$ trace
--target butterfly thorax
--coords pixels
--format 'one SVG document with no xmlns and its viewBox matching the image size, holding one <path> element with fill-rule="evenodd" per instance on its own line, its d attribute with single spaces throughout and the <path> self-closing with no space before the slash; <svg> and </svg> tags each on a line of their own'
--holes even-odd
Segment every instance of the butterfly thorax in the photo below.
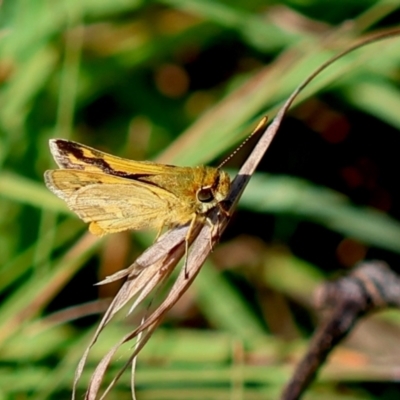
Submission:
<svg viewBox="0 0 400 400">
<path fill-rule="evenodd" d="M 139 180 L 154 184 L 173 194 L 178 199 L 180 199 L 182 213 L 188 216 L 185 220 L 190 220 L 189 215 L 197 214 L 198 215 L 204 215 L 211 209 L 226 198 L 229 192 L 231 183 L 229 175 L 227 173 L 216 168 L 204 166 L 196 167 L 177 167 L 177 174 L 171 173 L 163 175 L 153 175 L 140 177 Z M 171 210 L 175 214 L 177 210 Z"/>
</svg>

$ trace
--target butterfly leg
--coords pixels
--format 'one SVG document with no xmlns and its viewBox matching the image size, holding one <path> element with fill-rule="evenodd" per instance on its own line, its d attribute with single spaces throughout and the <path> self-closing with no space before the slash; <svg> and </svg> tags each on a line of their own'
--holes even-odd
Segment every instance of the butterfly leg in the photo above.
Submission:
<svg viewBox="0 0 400 400">
<path fill-rule="evenodd" d="M 220 217 L 223 213 L 226 217 L 230 218 L 231 214 L 228 210 L 225 209 L 221 203 L 218 204 L 220 213 L 217 214 L 217 224 L 214 224 L 211 219 L 207 217 L 206 220 L 207 224 L 209 225 L 211 229 L 210 238 L 209 237 L 210 242 L 210 246 L 211 250 L 213 249 L 212 238 L 214 237 L 214 233 L 215 229 L 217 230 L 216 234 L 217 238 L 217 242 L 219 240 L 221 236 L 220 225 Z"/>
<path fill-rule="evenodd" d="M 215 225 L 210 218 L 208 218 L 207 216 L 206 221 L 209 226 L 211 230 L 209 238 L 209 243 L 210 249 L 212 252 L 213 248 L 212 239 L 214 237 L 214 233 Z"/>
<path fill-rule="evenodd" d="M 184 264 L 185 274 L 185 278 L 188 278 L 188 268 L 187 270 L 188 264 L 188 259 L 189 245 L 189 241 L 194 227 L 197 219 L 197 215 L 195 214 L 192 219 L 189 226 L 185 239 L 185 259 Z"/>
</svg>

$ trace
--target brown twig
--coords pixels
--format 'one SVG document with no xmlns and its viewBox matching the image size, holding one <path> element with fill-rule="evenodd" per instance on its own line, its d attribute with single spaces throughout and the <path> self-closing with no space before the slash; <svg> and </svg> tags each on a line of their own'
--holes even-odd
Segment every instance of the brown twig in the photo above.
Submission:
<svg viewBox="0 0 400 400">
<path fill-rule="evenodd" d="M 314 379 L 319 369 L 335 346 L 346 337 L 360 318 L 372 312 L 388 307 L 400 307 L 400 277 L 391 270 L 386 263 L 379 261 L 371 261 L 359 264 L 349 275 L 334 282 L 327 283 L 317 290 L 317 301 L 320 306 L 331 308 L 330 315 L 320 326 L 312 339 L 306 354 L 297 367 L 290 381 L 283 391 L 281 400 L 298 400 Z"/>
</svg>

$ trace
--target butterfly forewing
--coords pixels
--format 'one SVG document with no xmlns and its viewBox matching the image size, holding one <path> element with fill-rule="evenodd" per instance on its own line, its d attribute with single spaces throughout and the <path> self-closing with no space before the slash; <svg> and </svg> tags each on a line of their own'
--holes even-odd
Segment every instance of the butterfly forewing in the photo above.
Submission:
<svg viewBox="0 0 400 400">
<path fill-rule="evenodd" d="M 54 139 L 50 141 L 50 148 L 55 160 L 60 168 L 67 169 L 74 169 L 92 172 L 102 172 L 107 174 L 125 177 L 133 177 L 136 175 L 148 175 L 181 174 L 183 170 L 188 170 L 189 168 L 161 164 L 145 161 L 135 161 L 122 158 L 111 155 L 85 145 L 75 142 L 62 139 Z"/>
</svg>

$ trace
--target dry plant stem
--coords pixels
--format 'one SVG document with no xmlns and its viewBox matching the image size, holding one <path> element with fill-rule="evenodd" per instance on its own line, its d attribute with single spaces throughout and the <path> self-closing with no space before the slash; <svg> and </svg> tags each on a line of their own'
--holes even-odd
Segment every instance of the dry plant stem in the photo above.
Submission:
<svg viewBox="0 0 400 400">
<path fill-rule="evenodd" d="M 85 399 L 94 400 L 96 397 L 106 370 L 114 355 L 121 345 L 133 339 L 146 330 L 147 330 L 136 346 L 134 351 L 124 366 L 114 378 L 101 397 L 102 400 L 113 386 L 122 374 L 150 338 L 153 332 L 162 321 L 162 317 L 176 302 L 187 289 L 199 271 L 201 266 L 192 261 L 192 251 L 189 255 L 187 276 L 184 268 L 182 268 L 178 277 L 165 300 L 138 328 L 120 340 L 107 354 L 98 365 L 92 376 Z M 171 271 L 184 253 L 185 239 L 183 235 L 181 245 L 175 250 L 181 253 L 178 259 L 170 259 L 171 263 L 168 268 L 172 267 Z M 205 237 L 206 245 L 209 246 L 209 236 Z M 193 264 L 197 268 L 192 268 Z"/>
<path fill-rule="evenodd" d="M 143 253 L 130 267 L 107 278 L 102 283 L 106 283 L 127 276 L 127 279 L 113 300 L 98 327 L 91 341 L 85 351 L 78 365 L 75 375 L 72 399 L 75 399 L 76 387 L 83 371 L 90 350 L 97 340 L 101 332 L 119 310 L 138 293 L 136 303 L 141 300 L 161 281 L 166 279 L 170 274 L 182 256 L 184 251 L 184 243 L 187 227 L 183 227 L 169 232 L 161 237 L 157 242 Z M 102 371 L 103 359 L 94 373 L 86 395 L 90 398 L 90 386 L 97 387 L 96 383 L 100 377 L 98 370 Z M 133 338 L 128 336 L 118 343 L 114 353 L 122 343 Z"/>
<path fill-rule="evenodd" d="M 400 307 L 400 278 L 383 261 L 371 261 L 360 264 L 350 275 L 339 280 L 324 285 L 317 294 L 320 305 L 331 309 L 331 313 L 319 328 L 312 339 L 307 353 L 298 365 L 292 378 L 284 390 L 281 400 L 294 400 L 299 399 L 313 379 L 331 351 L 342 339 L 346 337 L 358 320 L 368 313 L 388 307 Z"/>
<path fill-rule="evenodd" d="M 197 223 L 192 232 L 193 243 L 192 248 L 188 255 L 187 270 L 183 268 L 164 301 L 147 317 L 139 327 L 120 340 L 107 354 L 101 361 L 92 376 L 85 398 L 91 400 L 97 397 L 104 374 L 114 355 L 121 345 L 133 339 L 137 339 L 138 335 L 144 331 L 143 336 L 137 344 L 133 353 L 126 364 L 120 371 L 103 394 L 102 398 L 106 395 L 123 372 L 130 364 L 143 347 L 161 321 L 166 312 L 175 304 L 191 284 L 223 231 L 226 227 L 241 195 L 249 180 L 273 139 L 285 114 L 296 97 L 313 78 L 339 58 L 352 51 L 369 43 L 400 34 L 400 28 L 375 36 L 356 44 L 345 51 L 332 58 L 325 63 L 312 74 L 298 87 L 284 104 L 271 124 L 263 134 L 249 157 L 232 183 L 232 188 L 226 202 L 229 213 L 219 213 L 217 209 L 212 211 L 209 217 L 215 222 L 214 231 L 218 235 L 213 235 L 209 224 Z M 134 296 L 138 296 L 131 311 L 160 283 L 168 277 L 185 252 L 185 242 L 188 226 L 172 229 L 164 235 L 138 258 L 132 266 L 106 279 L 103 284 L 127 276 L 127 281 L 111 304 L 78 366 L 75 376 L 73 398 L 89 352 L 101 332 L 115 314 L 119 310 Z"/>
<path fill-rule="evenodd" d="M 131 363 L 131 372 L 132 370 L 131 377 L 131 383 L 130 381 L 131 387 L 131 394 L 132 400 L 137 400 L 136 396 L 135 387 L 136 368 L 137 366 L 137 355 L 135 355 Z M 138 336 L 137 338 L 137 342 L 135 348 L 135 352 L 137 349 L 138 345 L 139 345 L 144 333 L 142 331 Z M 145 318 L 145 317 L 143 317 L 141 321 L 142 324 Z"/>
</svg>

